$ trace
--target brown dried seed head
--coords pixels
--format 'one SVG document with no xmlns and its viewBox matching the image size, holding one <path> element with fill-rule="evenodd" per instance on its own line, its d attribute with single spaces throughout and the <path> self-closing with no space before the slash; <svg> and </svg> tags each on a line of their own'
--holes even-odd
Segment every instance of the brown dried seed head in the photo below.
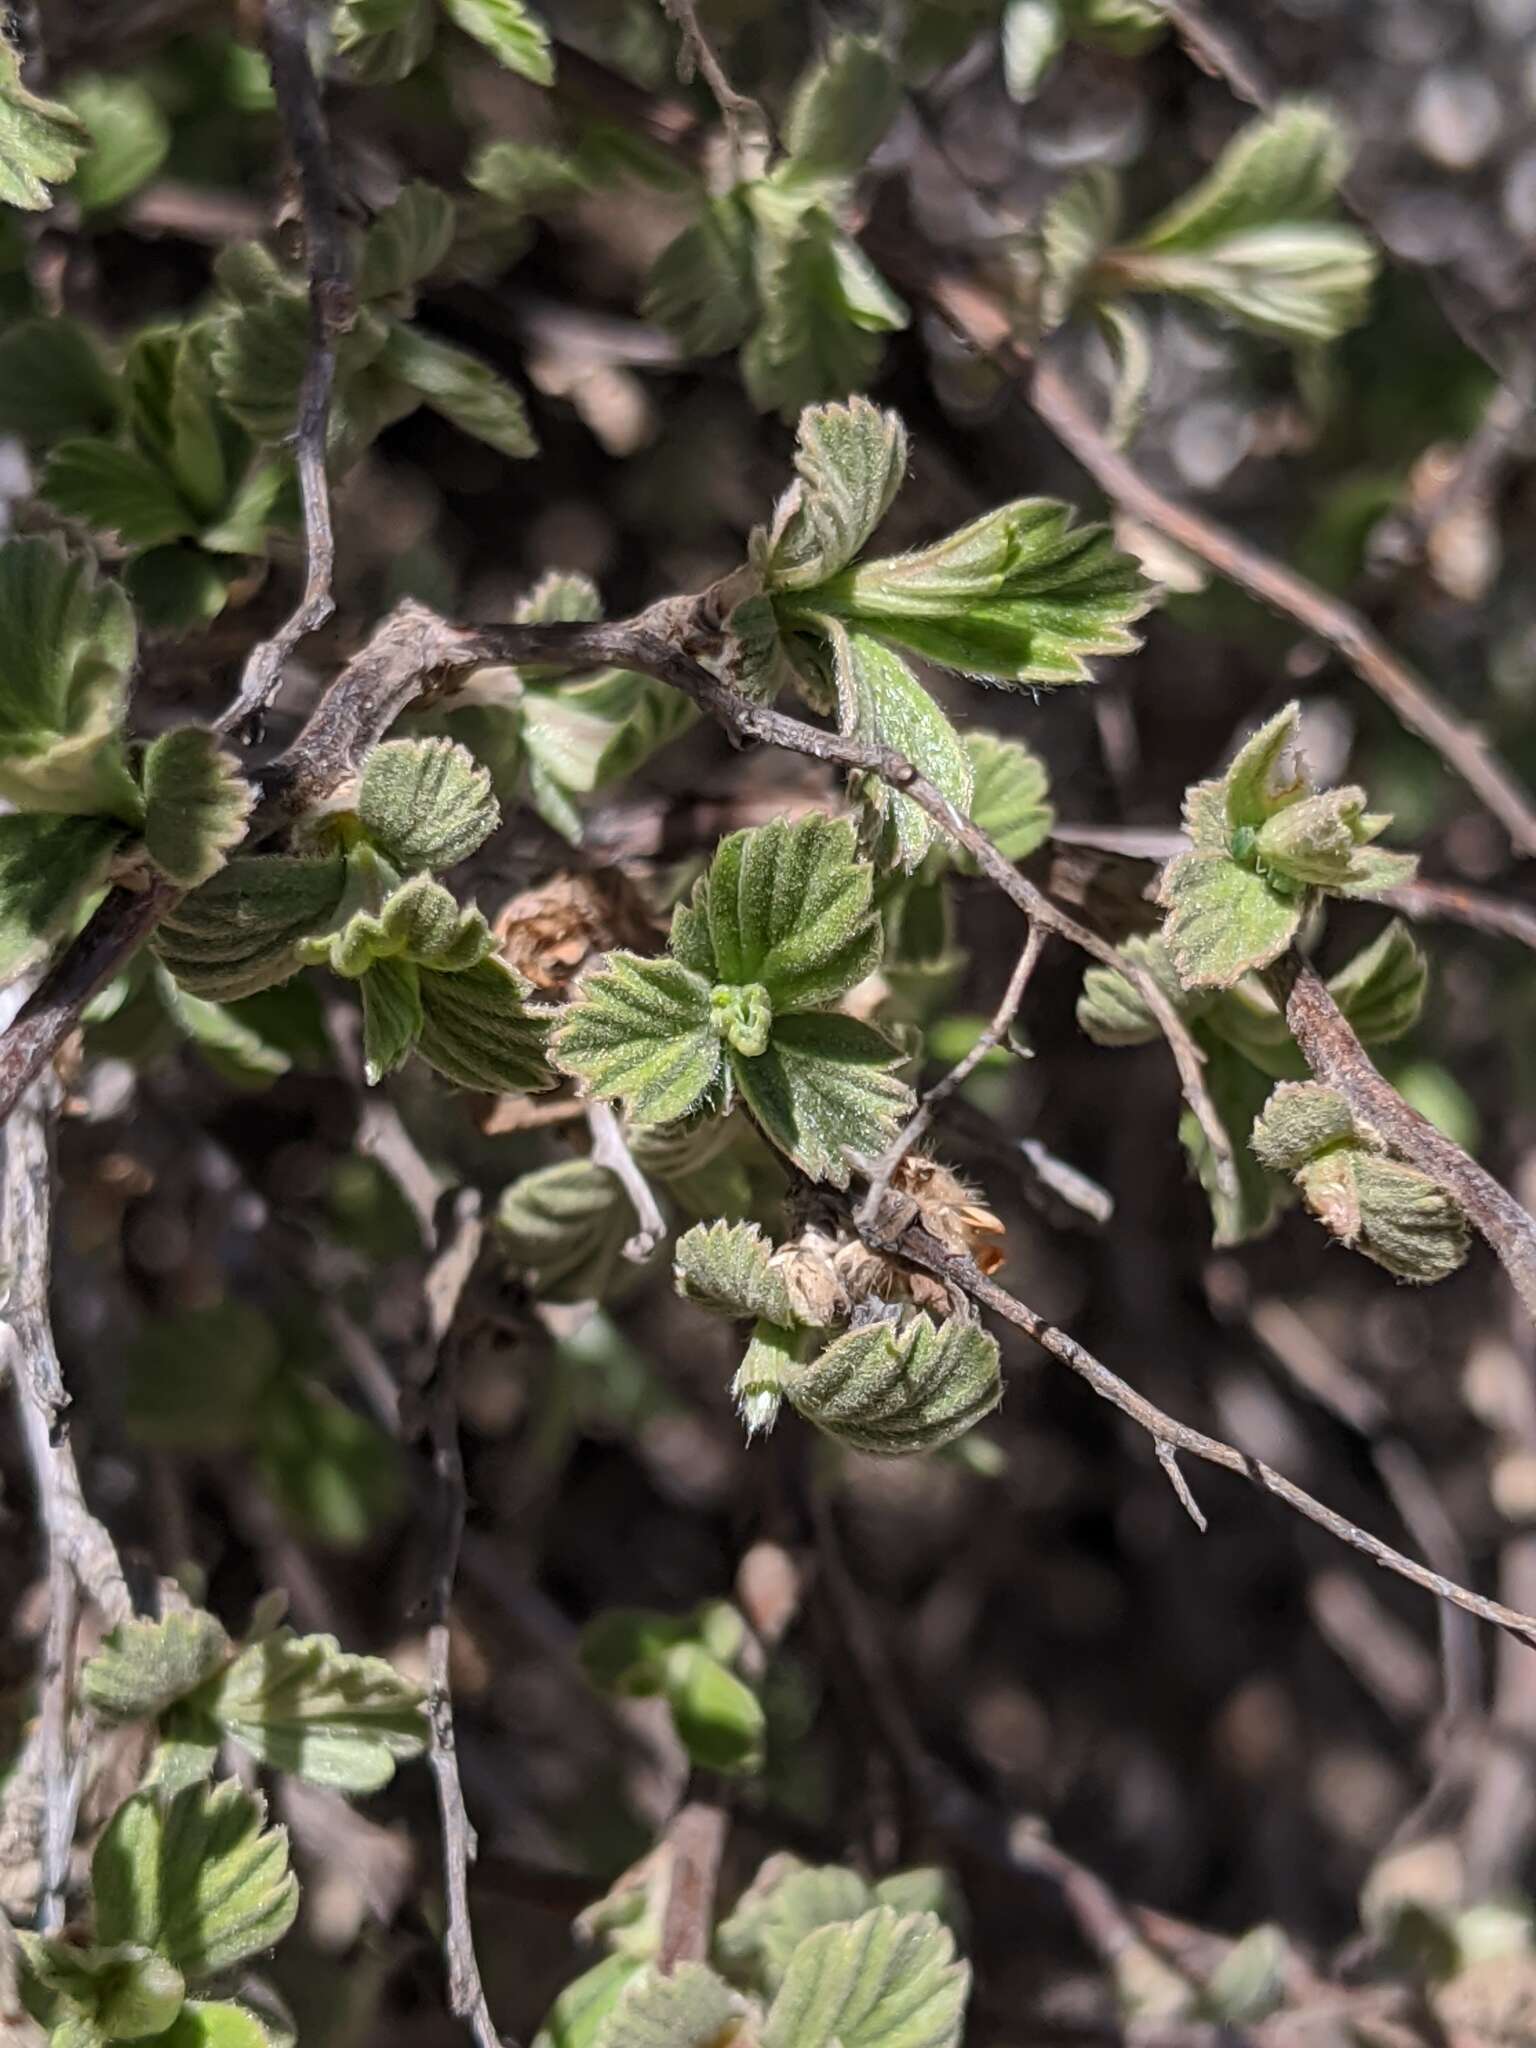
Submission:
<svg viewBox="0 0 1536 2048">
<path fill-rule="evenodd" d="M 561 873 L 508 901 L 494 922 L 502 957 L 540 990 L 564 993 L 590 960 L 619 946 L 649 954 L 657 949 L 660 931 L 637 889 L 619 869 L 589 874 Z"/>
<path fill-rule="evenodd" d="M 915 1200 L 923 1227 L 950 1250 L 971 1257 L 983 1274 L 993 1274 L 1005 1263 L 1006 1255 L 1001 1242 L 1006 1237 L 1006 1226 L 979 1198 L 979 1192 L 940 1162 L 924 1154 L 908 1154 L 891 1180 L 893 1188 Z"/>
<path fill-rule="evenodd" d="M 819 1230 L 809 1229 L 798 1238 L 778 1248 L 770 1262 L 781 1274 L 798 1320 L 813 1327 L 826 1327 L 847 1317 L 850 1305 L 848 1293 L 835 1262 L 836 1242 Z"/>
</svg>

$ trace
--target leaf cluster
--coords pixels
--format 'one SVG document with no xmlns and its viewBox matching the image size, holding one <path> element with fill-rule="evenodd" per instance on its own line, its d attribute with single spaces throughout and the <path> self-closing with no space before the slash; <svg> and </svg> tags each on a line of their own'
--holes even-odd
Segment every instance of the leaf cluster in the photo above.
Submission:
<svg viewBox="0 0 1536 2048">
<path fill-rule="evenodd" d="M 623 1698 L 658 1697 L 666 1702 L 677 1737 L 695 1766 L 725 1773 L 756 1773 L 763 1768 L 766 1719 L 759 1697 L 737 1669 L 747 1642 L 747 1626 L 738 1611 L 726 1602 L 707 1602 L 681 1618 L 645 1609 L 609 1609 L 584 1629 L 578 1653 L 587 1679 L 600 1690 Z"/>
</svg>

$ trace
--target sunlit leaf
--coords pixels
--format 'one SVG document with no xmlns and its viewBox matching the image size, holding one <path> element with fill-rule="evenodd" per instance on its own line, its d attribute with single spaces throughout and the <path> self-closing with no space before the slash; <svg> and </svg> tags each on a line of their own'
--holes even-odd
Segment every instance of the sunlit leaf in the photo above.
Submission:
<svg viewBox="0 0 1536 2048">
<path fill-rule="evenodd" d="M 839 621 L 827 621 L 828 637 L 833 649 L 839 701 L 839 729 L 848 736 L 894 749 L 923 773 L 962 816 L 971 804 L 973 777 L 970 757 L 945 713 L 897 653 L 869 635 L 845 630 Z M 910 798 L 896 793 L 878 776 L 863 777 L 859 789 L 878 822 L 876 844 L 881 857 L 910 873 L 920 863 L 935 838 L 935 822 Z"/>
<path fill-rule="evenodd" d="M 125 836 L 122 824 L 110 818 L 19 813 L 0 817 L 0 986 L 41 958 L 68 927 L 84 896 L 105 882 L 112 857 Z"/>
<path fill-rule="evenodd" d="M 685 1298 L 721 1314 L 736 1317 L 762 1318 L 784 1326 L 796 1321 L 783 1275 L 771 1262 L 774 1248 L 755 1224 L 718 1222 L 697 1225 L 678 1239 L 674 1252 L 676 1290 Z"/>
<path fill-rule="evenodd" d="M 81 1673 L 82 1700 L 91 1711 L 111 1721 L 151 1720 L 200 1687 L 228 1661 L 234 1651 L 224 1630 L 213 1616 L 195 1608 L 189 1612 L 171 1611 L 158 1621 L 134 1620 L 117 1625 Z"/>
<path fill-rule="evenodd" d="M 170 149 L 171 130 L 154 96 L 138 78 L 90 73 L 70 78 L 65 101 L 89 133 L 90 143 L 70 182 L 71 195 L 86 213 L 113 207 L 142 186 L 160 169 Z"/>
<path fill-rule="evenodd" d="M 955 1960 L 952 1935 L 932 1914 L 899 1915 L 889 1907 L 879 1907 L 850 1925 L 827 1926 L 810 1935 L 794 1954 L 768 2016 L 762 2048 L 959 2048 L 971 1974 L 967 1966 Z"/>
<path fill-rule="evenodd" d="M 483 359 L 436 339 L 409 325 L 395 324 L 380 358 L 380 367 L 419 394 L 428 405 L 459 428 L 511 458 L 526 458 L 538 452 L 523 400 L 511 384 Z"/>
<path fill-rule="evenodd" d="M 850 1175 L 845 1150 L 874 1158 L 884 1148 L 911 1107 L 911 1092 L 892 1072 L 902 1059 L 897 1049 L 874 1027 L 837 1014 L 806 1014 L 776 1019 L 770 1041 L 760 1057 L 731 1056 L 735 1081 L 743 1101 L 767 1137 L 810 1176 L 844 1188 Z"/>
<path fill-rule="evenodd" d="M 20 52 L 6 36 L 0 34 L 0 204 L 38 211 L 52 204 L 48 184 L 62 184 L 70 178 L 89 143 L 88 131 L 68 107 L 30 92 L 22 80 Z"/>
<path fill-rule="evenodd" d="M 798 420 L 795 462 L 798 480 L 777 504 L 771 529 L 753 534 L 751 553 L 769 589 L 787 591 L 811 587 L 846 567 L 863 549 L 890 507 L 902 483 L 907 463 L 907 436 L 899 416 L 855 397 L 842 404 L 806 408 Z"/>
<path fill-rule="evenodd" d="M 759 310 L 753 268 L 754 221 L 739 191 L 705 199 L 696 218 L 669 243 L 651 266 L 641 307 L 643 317 L 668 329 L 687 353 L 703 356 L 717 354 L 738 345 L 750 330 Z"/>
<path fill-rule="evenodd" d="M 549 86 L 554 81 L 554 61 L 548 32 L 537 15 L 520 0 L 441 0 L 445 11 L 455 24 L 482 44 L 504 67 L 540 85 Z"/>
<path fill-rule="evenodd" d="M 143 829 L 146 852 L 162 874 L 182 888 L 194 889 L 207 881 L 224 865 L 227 852 L 242 839 L 255 798 L 255 788 L 243 778 L 237 761 L 208 729 L 188 726 L 161 735 L 146 749 L 142 769 L 145 810 Z"/>
<path fill-rule="evenodd" d="M 651 960 L 617 951 L 600 971 L 583 978 L 552 1037 L 552 1056 L 557 1067 L 581 1081 L 597 1098 L 623 1099 L 628 1114 L 640 1123 L 672 1123 L 690 1114 L 720 1087 L 724 1058 L 722 1041 L 712 1022 L 709 982 L 674 960 Z"/>
<path fill-rule="evenodd" d="M 840 179 L 858 175 L 885 134 L 900 103 L 900 84 L 889 56 L 875 39 L 844 34 L 834 39 L 798 82 L 783 135 L 791 176 Z"/>
</svg>

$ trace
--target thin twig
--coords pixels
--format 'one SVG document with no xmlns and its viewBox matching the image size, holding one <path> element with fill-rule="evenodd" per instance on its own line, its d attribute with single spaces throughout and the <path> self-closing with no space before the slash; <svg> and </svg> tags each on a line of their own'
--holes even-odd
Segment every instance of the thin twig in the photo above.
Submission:
<svg viewBox="0 0 1536 2048">
<path fill-rule="evenodd" d="M 897 1137 L 870 1170 L 868 1189 L 858 1215 L 861 1223 L 872 1221 L 883 1203 L 893 1177 L 915 1144 L 925 1135 L 938 1108 L 956 1092 L 989 1052 L 999 1044 L 1014 1022 L 1046 940 L 1047 932 L 1032 923 L 996 1013 L 961 1060 L 923 1097 Z"/>
<path fill-rule="evenodd" d="M 1310 1495 L 1260 1460 L 1169 1415 L 1135 1390 L 1073 1338 L 982 1274 L 972 1260 L 956 1255 L 914 1223 L 880 1219 L 859 1233 L 873 1248 L 893 1254 L 946 1281 L 1030 1336 L 1044 1351 L 1082 1377 L 1093 1391 L 1145 1431 L 1156 1445 L 1203 1460 L 1248 1480 L 1388 1571 L 1536 1647 L 1536 1618 L 1489 1600 L 1402 1554 Z"/>
<path fill-rule="evenodd" d="M 1387 891 L 1376 899 L 1416 921 L 1443 921 L 1457 923 L 1488 936 L 1507 938 L 1536 951 L 1536 908 L 1522 902 L 1448 883 L 1417 880 Z"/>
<path fill-rule="evenodd" d="M 304 587 L 298 605 L 272 638 L 258 644 L 247 659 L 236 698 L 216 723 L 220 731 L 232 731 L 266 708 L 281 686 L 287 659 L 301 640 L 324 624 L 332 614 L 335 547 L 326 461 L 331 404 L 337 369 L 337 343 L 354 323 L 356 308 L 336 181 L 318 84 L 308 54 L 306 10 L 302 0 L 264 0 L 264 38 L 281 125 L 298 179 L 309 284 L 310 346 L 299 395 L 294 447 L 303 510 L 306 555 Z"/>
<path fill-rule="evenodd" d="M 764 140 L 770 132 L 761 104 L 736 90 L 700 23 L 695 0 L 662 0 L 663 10 L 679 29 L 680 43 L 677 63 L 678 75 L 686 84 L 696 73 L 702 77 L 718 107 L 734 163 L 741 164 L 746 129 L 750 124 Z"/>
<path fill-rule="evenodd" d="M 1536 1221 L 1494 1177 L 1404 1100 L 1375 1067 L 1317 971 L 1293 952 L 1267 972 L 1266 979 L 1314 1078 L 1342 1094 L 1361 1121 L 1380 1135 L 1393 1155 L 1423 1172 L 1455 1199 L 1498 1257 L 1530 1315 L 1536 1320 Z"/>
<path fill-rule="evenodd" d="M 451 1689 L 451 1611 L 467 1512 L 466 1486 L 459 1436 L 454 1360 L 449 1339 L 454 1315 L 483 1238 L 477 1193 L 465 1189 L 458 1198 L 454 1232 L 428 1274 L 425 1288 L 432 1369 L 424 1394 L 438 1510 L 427 1632 L 429 1759 L 438 1799 L 443 1846 L 447 1922 L 444 1939 L 450 2009 L 466 2024 L 479 2048 L 499 2048 L 503 2040 L 491 2017 L 475 1953 L 468 1895 L 468 1870 L 476 1855 L 477 1837 L 467 1814 L 457 1761 Z"/>
<path fill-rule="evenodd" d="M 639 1227 L 623 1246 L 623 1257 L 635 1263 L 645 1263 L 666 1236 L 666 1224 L 654 1194 L 632 1154 L 615 1112 L 608 1103 L 594 1101 L 586 1105 L 586 1114 L 592 1141 L 590 1157 L 593 1163 L 612 1173 L 619 1181 L 634 1210 Z"/>
<path fill-rule="evenodd" d="M 1536 805 L 1475 728 L 1456 717 L 1421 674 L 1395 653 L 1359 613 L 1225 527 L 1162 493 L 1124 454 L 1114 448 L 1070 383 L 1050 361 L 1038 360 L 988 291 L 969 281 L 912 267 L 910 257 L 905 279 L 981 352 L 1030 374 L 1030 402 L 1038 415 L 1113 502 L 1187 550 L 1252 597 L 1334 648 L 1409 730 L 1425 740 L 1501 822 L 1518 854 L 1536 856 Z"/>
<path fill-rule="evenodd" d="M 703 1962 L 708 1955 L 713 1931 L 715 1897 L 729 1820 L 722 1802 L 696 1798 L 683 1806 L 667 1829 L 664 1847 L 670 1863 L 656 1965 L 661 1975 L 669 1975 L 682 1962 Z"/>
<path fill-rule="evenodd" d="M 39 1671 L 38 1758 L 42 1789 L 42 1828 L 37 1926 L 44 1933 L 56 1932 L 64 1922 L 71 1853 L 84 1778 L 71 1751 L 70 1734 L 76 1637 L 81 1593 L 93 1600 L 109 1627 L 129 1617 L 131 1604 L 118 1555 L 105 1529 L 86 1508 L 63 1417 L 68 1401 L 52 1332 L 48 1301 L 51 1263 L 52 1170 L 45 1091 L 33 1091 L 3 1133 L 3 1176 L 0 1180 L 0 1265 L 4 1274 L 4 1356 L 14 1384 L 22 1436 L 46 1547 L 49 1608 Z M 83 1725 L 78 1736 L 82 1748 L 89 1732 Z"/>
</svg>

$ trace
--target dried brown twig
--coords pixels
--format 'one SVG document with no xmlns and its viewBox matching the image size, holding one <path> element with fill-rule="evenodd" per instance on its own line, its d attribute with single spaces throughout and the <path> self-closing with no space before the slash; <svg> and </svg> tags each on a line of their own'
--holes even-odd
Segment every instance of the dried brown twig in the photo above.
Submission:
<svg viewBox="0 0 1536 2048">
<path fill-rule="evenodd" d="M 688 1801 L 670 1823 L 661 1848 L 669 1863 L 656 1966 L 663 1976 L 671 1973 L 681 1962 L 703 1962 L 708 1957 L 714 1922 L 714 1902 L 729 1820 L 722 1802 L 702 1797 Z"/>
<path fill-rule="evenodd" d="M 499 2048 L 504 2039 L 492 2020 L 476 1957 L 468 1896 L 468 1872 L 477 1850 L 477 1838 L 466 1809 L 457 1761 L 450 1673 L 452 1604 L 467 1511 L 466 1487 L 459 1436 L 452 1326 L 484 1236 L 477 1192 L 463 1189 L 456 1199 L 454 1228 L 428 1274 L 425 1284 L 430 1372 L 422 1391 L 437 1501 L 438 1528 L 434 1547 L 427 1631 L 429 1759 L 437 1795 L 442 1836 L 447 1923 L 443 1937 L 450 2010 L 468 2026 L 478 2048 Z"/>
<path fill-rule="evenodd" d="M 301 0 L 264 0 L 264 41 L 283 132 L 298 179 L 308 272 L 311 327 L 310 347 L 300 390 L 294 443 L 304 520 L 306 561 L 304 586 L 298 605 L 273 636 L 257 645 L 247 659 L 237 695 L 217 723 L 220 731 L 232 731 L 264 709 L 280 689 L 286 661 L 297 645 L 331 616 L 335 548 L 326 460 L 332 394 L 336 376 L 338 340 L 353 326 L 356 308 L 336 180 L 318 85 L 308 54 L 306 11 Z"/>
</svg>

